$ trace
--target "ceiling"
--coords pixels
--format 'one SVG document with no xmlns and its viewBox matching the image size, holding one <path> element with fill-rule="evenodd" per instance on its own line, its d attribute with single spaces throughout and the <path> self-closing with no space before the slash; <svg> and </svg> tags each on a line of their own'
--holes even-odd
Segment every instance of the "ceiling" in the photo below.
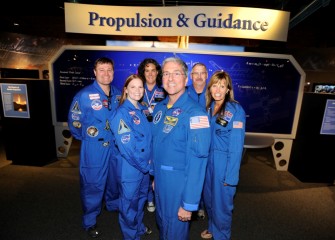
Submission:
<svg viewBox="0 0 335 240">
<path fill-rule="evenodd" d="M 335 12 L 334 1 L 328 0 L 260 0 L 256 1 L 246 0 L 227 0 L 203 1 L 189 0 L 184 1 L 152 0 L 145 1 L 137 0 L 95 0 L 94 4 L 121 6 L 201 6 L 216 6 L 251 7 L 281 10 L 290 12 L 290 22 L 287 42 L 283 43 L 279 42 L 255 40 L 227 39 L 219 38 L 219 40 L 211 38 L 209 41 L 215 43 L 222 42 L 226 44 L 258 46 L 291 47 L 297 47 L 324 48 L 335 47 L 335 33 L 334 20 L 333 16 Z M 72 0 L 68 1 L 54 0 L 43 1 L 32 0 L 19 3 L 7 1 L 6 6 L 1 7 L 2 14 L 0 16 L 0 32 L 10 32 L 40 36 L 74 38 L 94 38 L 103 40 L 112 38 L 109 36 L 89 36 L 81 34 L 65 33 L 64 14 L 64 2 L 72 2 L 90 4 L 92 0 Z M 20 9 L 25 11 L 25 15 L 18 15 L 18 4 Z M 20 25 L 14 25 L 15 22 Z"/>
</svg>

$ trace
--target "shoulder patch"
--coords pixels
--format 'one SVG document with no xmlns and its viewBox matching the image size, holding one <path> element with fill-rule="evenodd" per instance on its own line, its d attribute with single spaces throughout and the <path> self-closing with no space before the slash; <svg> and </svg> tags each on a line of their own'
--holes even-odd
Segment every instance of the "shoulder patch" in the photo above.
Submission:
<svg viewBox="0 0 335 240">
<path fill-rule="evenodd" d="M 162 111 L 160 111 L 156 113 L 153 119 L 153 123 L 156 124 L 161 120 L 162 115 Z"/>
<path fill-rule="evenodd" d="M 243 122 L 239 121 L 233 121 L 233 128 L 243 128 Z"/>
<path fill-rule="evenodd" d="M 131 132 L 130 128 L 127 126 L 125 122 L 121 119 L 119 123 L 118 132 L 118 134 L 122 134 L 127 132 Z"/>
<path fill-rule="evenodd" d="M 190 118 L 190 129 L 195 129 L 208 128 L 210 127 L 208 117 L 204 115 L 205 116 L 195 116 Z"/>
<path fill-rule="evenodd" d="M 81 114 L 81 110 L 80 110 L 78 101 L 76 101 L 73 106 L 71 110 L 71 112 L 79 114 Z"/>
<path fill-rule="evenodd" d="M 164 120 L 164 123 L 168 125 L 175 126 L 176 126 L 177 122 L 178 122 L 178 118 L 170 116 L 166 116 Z"/>
</svg>

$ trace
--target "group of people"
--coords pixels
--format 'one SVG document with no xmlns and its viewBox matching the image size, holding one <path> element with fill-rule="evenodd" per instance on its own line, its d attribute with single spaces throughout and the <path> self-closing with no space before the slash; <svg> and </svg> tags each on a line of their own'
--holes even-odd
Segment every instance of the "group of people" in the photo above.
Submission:
<svg viewBox="0 0 335 240">
<path fill-rule="evenodd" d="M 208 228 L 200 234 L 203 239 L 227 240 L 231 238 L 233 202 L 238 182 L 245 134 L 245 113 L 242 107 L 234 98 L 232 81 L 228 73 L 222 70 L 214 72 L 208 81 L 208 72 L 205 64 L 199 63 L 193 65 L 190 75 L 193 83 L 188 86 L 188 66 L 182 59 L 174 57 L 165 58 L 161 66 L 156 60 L 149 58 L 141 62 L 136 73 L 130 75 L 126 80 L 121 91 L 112 85 L 114 74 L 114 63 L 110 58 L 103 57 L 96 60 L 94 67 L 95 81 L 78 92 L 74 97 L 69 110 L 68 121 L 69 128 L 74 137 L 81 141 L 80 156 L 80 189 L 83 214 L 82 221 L 83 227 L 91 237 L 97 238 L 101 233 L 97 226 L 97 218 L 103 208 L 103 203 L 108 211 L 118 211 L 119 221 L 123 239 L 138 240 L 144 235 L 149 235 L 153 231 L 143 223 L 145 205 L 150 212 L 154 212 L 161 240 L 176 239 L 188 240 L 192 213 L 197 212 L 199 217 L 204 217 L 206 211 L 208 218 Z"/>
</svg>

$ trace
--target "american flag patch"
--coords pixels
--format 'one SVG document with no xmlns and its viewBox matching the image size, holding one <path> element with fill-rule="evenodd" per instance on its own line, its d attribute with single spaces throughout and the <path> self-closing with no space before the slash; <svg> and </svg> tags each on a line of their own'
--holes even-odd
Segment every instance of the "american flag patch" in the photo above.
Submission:
<svg viewBox="0 0 335 240">
<path fill-rule="evenodd" d="M 209 121 L 207 116 L 194 116 L 196 117 L 191 117 L 190 120 L 190 129 L 198 129 L 203 128 L 207 128 L 211 127 L 209 125 Z"/>
<path fill-rule="evenodd" d="M 233 121 L 233 128 L 243 128 L 243 122 L 239 121 Z"/>
</svg>

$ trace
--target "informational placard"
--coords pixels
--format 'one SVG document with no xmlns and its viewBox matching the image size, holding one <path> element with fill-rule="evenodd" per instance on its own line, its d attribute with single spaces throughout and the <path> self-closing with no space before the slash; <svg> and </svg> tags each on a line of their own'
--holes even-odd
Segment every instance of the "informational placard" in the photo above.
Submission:
<svg viewBox="0 0 335 240">
<path fill-rule="evenodd" d="M 323 119 L 321 129 L 320 134 L 331 135 L 335 135 L 335 100 L 331 99 L 328 99 L 326 103 Z"/>
<path fill-rule="evenodd" d="M 1 91 L 2 101 L 3 105 L 4 117 L 23 118 L 30 118 L 29 103 L 28 101 L 27 86 L 26 84 L 14 84 L 2 83 L 1 86 Z"/>
</svg>

